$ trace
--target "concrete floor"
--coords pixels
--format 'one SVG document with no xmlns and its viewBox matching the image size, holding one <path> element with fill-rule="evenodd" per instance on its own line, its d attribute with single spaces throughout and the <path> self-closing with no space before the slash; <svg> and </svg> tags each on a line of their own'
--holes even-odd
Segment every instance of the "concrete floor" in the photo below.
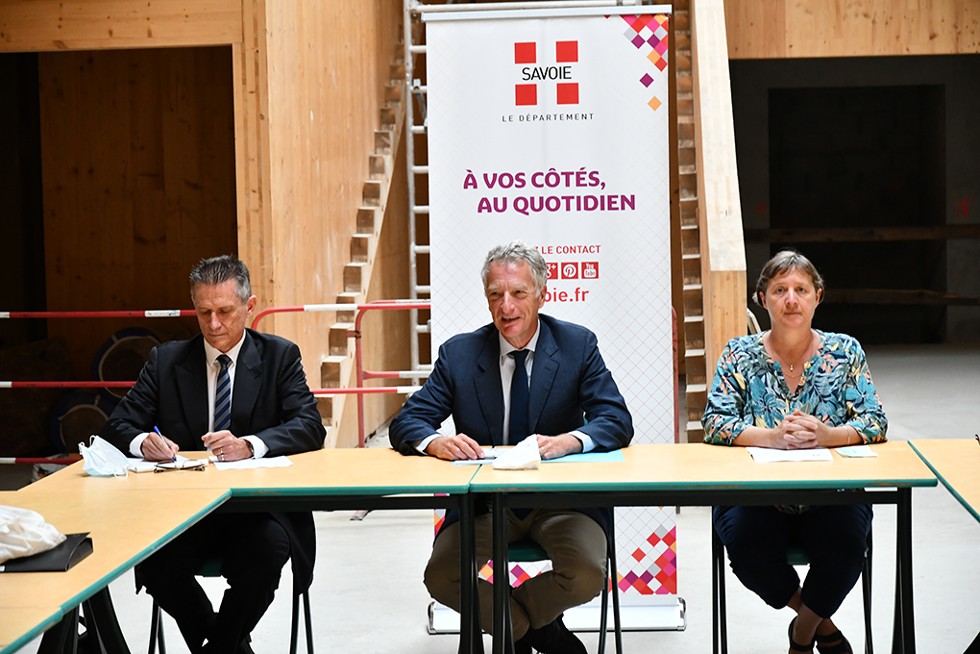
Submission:
<svg viewBox="0 0 980 654">
<path fill-rule="evenodd" d="M 374 512 L 362 521 L 352 521 L 350 513 L 316 514 L 319 547 L 317 573 L 311 591 L 316 652 L 450 654 L 456 651 L 455 635 L 428 636 L 425 629 L 428 598 L 420 579 L 432 538 L 432 512 Z M 913 491 L 915 609 L 918 651 L 927 654 L 961 654 L 980 629 L 980 525 L 941 487 Z M 972 437 L 980 428 L 980 347 L 925 346 L 909 348 L 870 348 L 869 362 L 889 419 L 889 438 Z M 707 653 L 711 651 L 711 593 L 709 509 L 686 507 L 678 517 L 679 594 L 687 603 L 687 629 L 679 632 L 631 632 L 624 635 L 624 648 L 631 652 Z M 787 652 L 786 627 L 792 616 L 791 610 L 773 611 L 728 574 L 729 645 L 732 653 Z M 874 633 L 877 652 L 890 652 L 893 603 L 895 509 L 890 507 L 876 508 L 874 567 Z M 121 622 L 133 652 L 145 652 L 150 614 L 150 598 L 134 595 L 131 573 L 112 583 L 111 590 Z M 253 635 L 253 649 L 260 654 L 288 651 L 290 599 L 281 592 Z M 856 647 L 862 640 L 861 593 L 855 589 L 835 619 Z M 168 651 L 174 654 L 187 652 L 172 621 L 168 625 Z M 597 635 L 583 634 L 583 639 L 593 652 Z M 216 596 L 220 595 L 221 582 L 209 580 Z M 281 587 L 289 589 L 288 566 Z M 35 642 L 24 651 L 37 650 Z"/>
</svg>

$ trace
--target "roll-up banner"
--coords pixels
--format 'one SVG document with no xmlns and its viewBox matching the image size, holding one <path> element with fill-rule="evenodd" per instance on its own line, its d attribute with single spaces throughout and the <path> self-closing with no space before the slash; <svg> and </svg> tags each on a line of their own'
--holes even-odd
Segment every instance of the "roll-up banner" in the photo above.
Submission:
<svg viewBox="0 0 980 654">
<path fill-rule="evenodd" d="M 440 344 L 452 336 L 491 322 L 479 275 L 485 255 L 495 245 L 519 238 L 539 248 L 549 265 L 548 294 L 542 312 L 587 326 L 597 334 L 601 353 L 625 397 L 635 423 L 634 443 L 674 442 L 674 397 L 670 262 L 668 72 L 669 6 L 612 6 L 573 9 L 505 9 L 425 13 L 427 54 L 429 192 L 433 358 Z M 618 587 L 622 594 L 624 627 L 631 629 L 679 629 L 685 624 L 677 593 L 675 512 L 673 508 L 617 508 Z M 569 628 L 595 629 L 598 622 L 598 601 L 564 615 Z M 436 632 L 458 630 L 456 613 L 436 610 L 432 626 Z M 515 563 L 510 582 L 517 583 L 538 570 Z"/>
</svg>

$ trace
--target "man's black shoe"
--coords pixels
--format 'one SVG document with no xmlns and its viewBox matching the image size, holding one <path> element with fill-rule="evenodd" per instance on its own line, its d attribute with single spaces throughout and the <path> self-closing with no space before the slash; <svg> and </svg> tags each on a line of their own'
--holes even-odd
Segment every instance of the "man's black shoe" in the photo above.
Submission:
<svg viewBox="0 0 980 654">
<path fill-rule="evenodd" d="M 587 650 L 583 643 L 565 626 L 561 615 L 552 622 L 540 628 L 530 630 L 525 638 L 529 639 L 534 648 L 543 654 L 587 654 Z"/>
</svg>

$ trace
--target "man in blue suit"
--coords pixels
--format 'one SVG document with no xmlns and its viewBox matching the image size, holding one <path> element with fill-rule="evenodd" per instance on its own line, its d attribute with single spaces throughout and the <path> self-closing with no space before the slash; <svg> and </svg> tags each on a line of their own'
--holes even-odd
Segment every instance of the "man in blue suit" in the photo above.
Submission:
<svg viewBox="0 0 980 654">
<path fill-rule="evenodd" d="M 595 334 L 583 327 L 538 313 L 546 298 L 547 266 L 539 251 L 519 241 L 493 248 L 486 257 L 482 273 L 484 288 L 493 323 L 467 334 L 455 336 L 441 346 L 432 372 L 422 389 L 409 399 L 388 430 L 393 447 L 405 454 L 422 454 L 448 460 L 482 458 L 482 446 L 513 444 L 534 435 L 543 460 L 579 452 L 616 450 L 629 444 L 633 434 L 632 420 L 623 398 L 599 352 Z M 513 591 L 511 599 L 512 621 L 517 653 L 575 654 L 587 652 L 583 644 L 562 622 L 563 611 L 598 596 L 606 580 L 606 541 L 603 514 L 595 510 L 508 510 L 508 538 L 512 542 L 531 537 L 548 553 L 554 569 L 532 578 Z M 441 603 L 460 610 L 459 517 L 450 511 L 436 538 L 424 578 L 430 594 Z M 476 520 L 477 561 L 486 561 L 491 555 L 491 518 L 486 506 Z M 482 625 L 491 626 L 492 589 L 482 581 L 479 586 Z M 457 433 L 445 436 L 436 431 L 450 415 Z"/>
<path fill-rule="evenodd" d="M 221 462 L 292 454 L 322 448 L 326 432 L 302 367 L 299 348 L 290 341 L 244 328 L 258 300 L 251 292 L 249 274 L 245 264 L 231 255 L 199 261 L 190 274 L 191 295 L 202 334 L 189 340 L 169 342 L 154 348 L 136 383 L 112 413 L 101 435 L 127 454 L 151 461 L 171 461 L 178 451 L 209 449 Z M 175 619 L 192 654 L 250 654 L 249 635 L 271 603 L 285 562 L 292 560 L 294 590 L 303 591 L 311 584 L 315 549 L 315 528 L 310 512 L 219 513 L 208 516 L 136 567 L 137 586 L 143 585 L 165 611 Z M 216 613 L 195 576 L 203 561 L 219 557 L 222 574 L 229 584 Z"/>
</svg>

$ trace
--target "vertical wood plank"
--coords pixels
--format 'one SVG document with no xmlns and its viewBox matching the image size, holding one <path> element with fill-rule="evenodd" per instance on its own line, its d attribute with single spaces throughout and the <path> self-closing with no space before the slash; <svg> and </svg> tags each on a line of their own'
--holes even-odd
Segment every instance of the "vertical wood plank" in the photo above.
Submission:
<svg viewBox="0 0 980 654">
<path fill-rule="evenodd" d="M 47 307 L 52 310 L 98 310 L 190 307 L 186 273 L 198 258 L 235 250 L 234 167 L 230 48 L 220 48 L 44 53 L 39 60 L 45 232 Z M 102 342 L 129 320 L 52 321 L 48 333 L 69 340 L 77 374 L 87 378 L 92 358 Z M 144 324 L 164 337 L 186 333 L 187 327 L 158 320 Z"/>
</svg>

